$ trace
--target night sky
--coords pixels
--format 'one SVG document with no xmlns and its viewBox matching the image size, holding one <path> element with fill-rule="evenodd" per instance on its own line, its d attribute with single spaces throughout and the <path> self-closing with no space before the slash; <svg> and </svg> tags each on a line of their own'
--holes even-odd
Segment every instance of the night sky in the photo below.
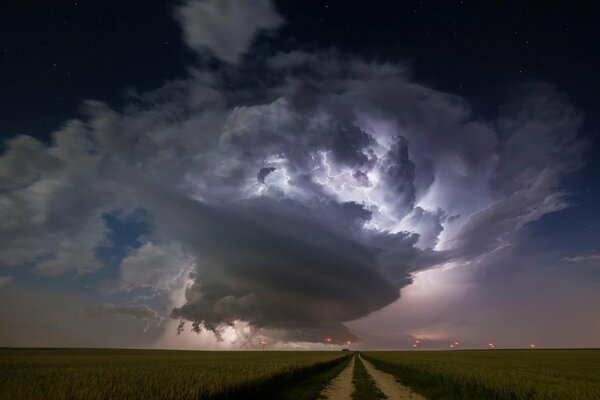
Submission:
<svg viewBox="0 0 600 400">
<path fill-rule="evenodd" d="M 183 1 L 28 1 L 0 5 L 0 303 L 0 346 L 69 346 L 250 349 L 267 338 L 272 348 L 321 348 L 326 336 L 338 343 L 353 339 L 360 348 L 403 349 L 420 339 L 424 348 L 443 348 L 456 339 L 465 347 L 483 347 L 492 340 L 499 347 L 600 347 L 600 119 L 597 107 L 600 102 L 600 31 L 592 2 L 348 1 L 193 0 Z"/>
</svg>

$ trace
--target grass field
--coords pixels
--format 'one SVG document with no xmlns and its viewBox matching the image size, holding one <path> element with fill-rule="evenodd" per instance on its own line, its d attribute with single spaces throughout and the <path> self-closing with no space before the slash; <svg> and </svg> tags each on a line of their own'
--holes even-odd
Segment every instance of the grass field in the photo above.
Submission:
<svg viewBox="0 0 600 400">
<path fill-rule="evenodd" d="M 0 399 L 34 400 L 39 399 L 56 400 L 71 399 L 84 400 L 107 399 L 178 399 L 251 398 L 306 398 L 307 393 L 318 393 L 331 377 L 331 370 L 338 367 L 349 355 L 338 352 L 207 352 L 185 351 L 119 350 L 67 349 L 0 349 Z"/>
<path fill-rule="evenodd" d="M 353 377 L 354 391 L 352 396 L 352 400 L 373 400 L 384 399 L 386 398 L 380 390 L 376 386 L 372 378 L 368 374 L 362 362 L 357 356 L 357 358 L 354 366 Z"/>
<path fill-rule="evenodd" d="M 600 350 L 486 350 L 482 351 L 452 351 L 374 352 L 362 353 L 364 357 L 373 363 L 377 368 L 393 374 L 401 382 L 430 399 L 486 399 L 519 400 L 523 399 L 574 400 L 600 399 Z"/>
<path fill-rule="evenodd" d="M 353 353 L 329 352 L 225 352 L 69 349 L 0 349 L 0 399 L 30 400 L 163 399 L 278 399 L 293 400 L 316 399 L 321 391 L 346 365 Z M 498 399 L 515 400 L 528 399 L 577 400 L 600 399 L 600 350 L 488 350 L 484 351 L 459 351 L 367 352 L 362 355 L 378 368 L 396 376 L 398 380 L 430 399 Z M 355 399 L 376 399 L 380 395 L 362 365 L 357 361 L 354 372 Z"/>
</svg>

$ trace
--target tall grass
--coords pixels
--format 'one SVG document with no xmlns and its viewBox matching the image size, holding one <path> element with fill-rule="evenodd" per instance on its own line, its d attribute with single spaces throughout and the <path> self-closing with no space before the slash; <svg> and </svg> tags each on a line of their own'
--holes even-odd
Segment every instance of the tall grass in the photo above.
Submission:
<svg viewBox="0 0 600 400">
<path fill-rule="evenodd" d="M 483 351 L 393 352 L 369 352 L 362 355 L 377 367 L 396 376 L 398 380 L 414 389 L 418 392 L 433 399 L 544 400 L 583 400 L 600 399 L 600 350 L 487 350 Z"/>
<path fill-rule="evenodd" d="M 180 351 L 112 350 L 65 349 L 0 349 L 0 399 L 30 400 L 45 399 L 50 400 L 155 399 L 200 399 L 247 398 L 278 398 L 284 389 L 312 374 L 334 367 L 348 356 L 335 352 L 208 352 Z"/>
</svg>

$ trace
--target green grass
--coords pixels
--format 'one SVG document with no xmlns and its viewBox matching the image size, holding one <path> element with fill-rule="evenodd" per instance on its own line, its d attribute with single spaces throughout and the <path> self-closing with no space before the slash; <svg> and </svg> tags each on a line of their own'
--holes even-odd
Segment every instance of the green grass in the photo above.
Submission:
<svg viewBox="0 0 600 400">
<path fill-rule="evenodd" d="M 354 367 L 353 377 L 354 391 L 352 397 L 353 400 L 368 400 L 383 399 L 387 398 L 376 386 L 373 380 L 367 372 L 362 362 L 359 357 L 356 357 L 356 361 Z"/>
<path fill-rule="evenodd" d="M 395 376 L 399 381 L 431 399 L 457 399 L 523 400 L 527 399 L 544 400 L 583 400 L 600 399 L 600 350 L 485 350 L 483 351 L 457 351 L 373 352 L 363 353 L 364 357 L 370 361 L 378 368 Z"/>
<path fill-rule="evenodd" d="M 336 367 L 346 359 L 347 355 L 336 352 L 212 352 L 133 350 L 49 349 L 0 349 L 0 399 L 29 400 L 43 399 L 47 400 L 154 399 L 190 399 L 281 398 L 298 383 Z"/>
</svg>

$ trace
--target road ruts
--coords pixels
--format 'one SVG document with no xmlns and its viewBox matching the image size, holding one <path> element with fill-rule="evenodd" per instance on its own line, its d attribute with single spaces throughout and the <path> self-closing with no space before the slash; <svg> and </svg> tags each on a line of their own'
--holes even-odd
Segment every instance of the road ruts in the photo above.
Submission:
<svg viewBox="0 0 600 400">
<path fill-rule="evenodd" d="M 381 371 L 377 369 L 369 362 L 359 356 L 367 372 L 372 378 L 377 386 L 385 395 L 390 400 L 425 400 L 426 398 L 414 392 L 409 388 L 396 381 L 393 375 Z"/>
<path fill-rule="evenodd" d="M 329 384 L 321 393 L 321 398 L 332 400 L 348 400 L 352 398 L 352 394 L 354 390 L 354 386 L 352 381 L 355 361 L 356 357 L 354 355 L 351 361 L 345 369 L 329 383 Z"/>
</svg>

